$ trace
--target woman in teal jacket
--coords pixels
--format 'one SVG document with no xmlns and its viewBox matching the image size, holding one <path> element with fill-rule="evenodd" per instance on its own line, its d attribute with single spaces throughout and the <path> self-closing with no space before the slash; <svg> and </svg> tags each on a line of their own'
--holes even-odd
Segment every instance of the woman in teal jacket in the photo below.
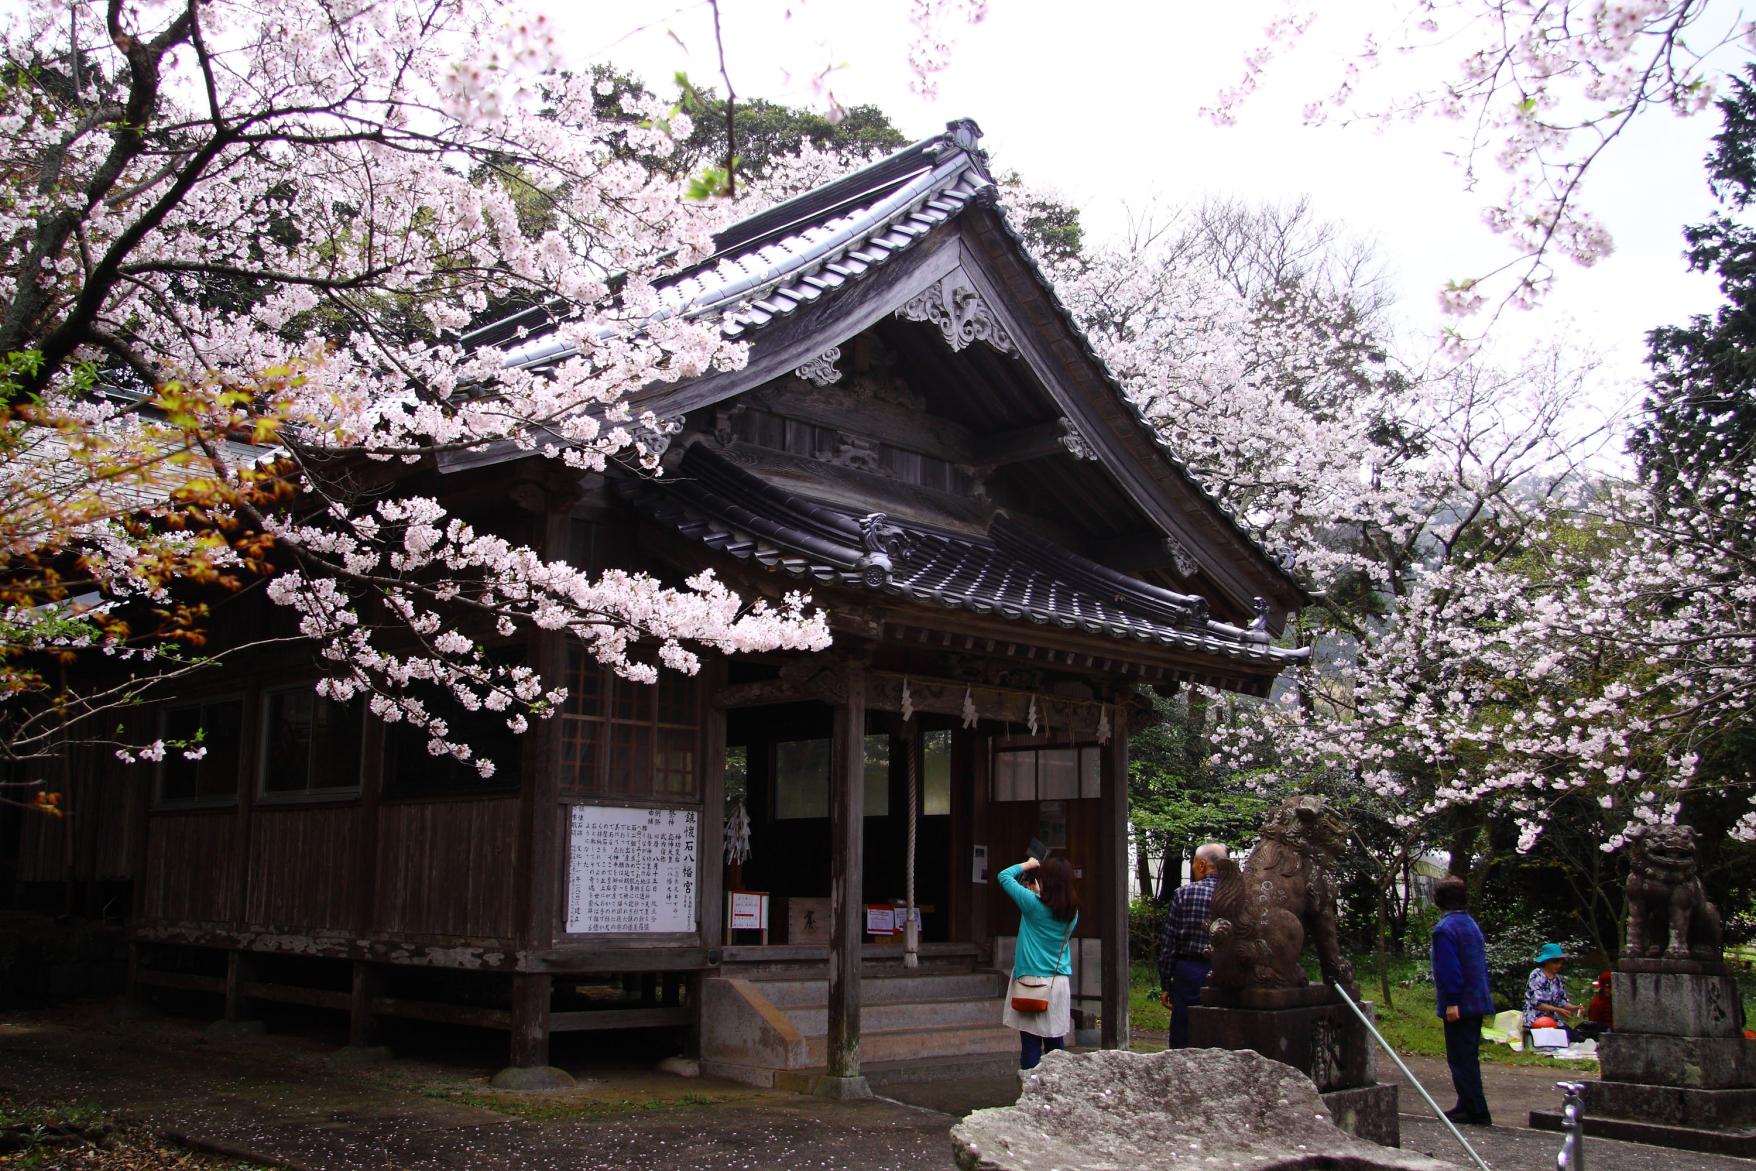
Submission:
<svg viewBox="0 0 1756 1171">
<path fill-rule="evenodd" d="M 1047 1012 L 1021 1013 L 1011 1007 L 1009 995 L 1002 1022 L 1021 1033 L 1021 1069 L 1034 1069 L 1045 1051 L 1060 1049 L 1071 1026 L 1070 1001 L 1070 940 L 1078 918 L 1078 900 L 1071 864 L 1057 855 L 1041 863 L 1034 858 L 1002 870 L 997 879 L 1003 891 L 1018 905 L 1020 922 L 1014 954 L 1013 978 L 1033 976 L 1050 978 Z"/>
</svg>

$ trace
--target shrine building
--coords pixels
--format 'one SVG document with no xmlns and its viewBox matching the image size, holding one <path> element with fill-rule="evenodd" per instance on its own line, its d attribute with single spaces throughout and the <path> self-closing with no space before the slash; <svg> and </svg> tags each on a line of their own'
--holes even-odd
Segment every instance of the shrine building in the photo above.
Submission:
<svg viewBox="0 0 1756 1171">
<path fill-rule="evenodd" d="M 411 1019 L 504 1031 L 511 1068 L 547 1067 L 552 1036 L 573 1031 L 669 1029 L 708 1075 L 843 1094 L 930 1063 L 940 1072 L 1016 1065 L 1018 1043 L 999 1015 L 1018 915 L 994 879 L 1037 839 L 1070 857 L 1083 909 L 1072 943 L 1078 1040 L 1110 1047 L 1128 1043 L 1128 735 L 1145 710 L 1140 691 L 1200 684 L 1260 696 L 1305 653 L 1274 645 L 1303 596 L 1295 582 L 1192 477 L 1106 371 L 1002 214 L 974 124 L 960 121 L 938 135 L 727 229 L 712 256 L 667 287 L 672 311 L 715 316 L 750 349 L 747 366 L 643 392 L 664 474 L 587 474 L 502 449 L 429 463 L 409 479 L 475 524 L 591 570 L 622 566 L 676 581 L 708 568 L 747 598 L 806 590 L 829 615 L 835 642 L 826 652 L 705 658 L 701 674 L 627 683 L 551 632 L 503 649 L 569 686 L 566 710 L 514 738 L 494 716 L 458 714 L 453 727 L 501 765 L 492 780 L 426 754 L 424 739 L 313 695 L 319 666 L 307 643 L 268 651 L 137 719 L 147 739 L 205 729 L 207 757 L 130 768 L 91 750 L 67 762 L 68 828 L 41 817 L 17 821 L 13 863 L 20 903 L 49 901 L 68 882 L 126 909 L 131 995 L 197 997 L 231 1021 L 283 1002 L 339 1015 L 353 1045 L 376 1045 L 387 1022 Z M 566 355 L 540 308 L 497 323 L 466 339 L 535 369 Z M 244 610 L 218 623 L 239 632 L 286 616 Z"/>
</svg>

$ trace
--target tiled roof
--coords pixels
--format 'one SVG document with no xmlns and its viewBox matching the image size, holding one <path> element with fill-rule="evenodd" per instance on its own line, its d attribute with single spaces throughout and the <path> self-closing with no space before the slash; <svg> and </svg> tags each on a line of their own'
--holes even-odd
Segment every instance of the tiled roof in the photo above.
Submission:
<svg viewBox="0 0 1756 1171">
<path fill-rule="evenodd" d="M 665 313 L 691 315 L 722 314 L 722 332 L 733 339 L 858 280 L 957 214 L 971 198 L 994 188 L 972 148 L 979 132 L 954 125 L 946 134 L 927 139 L 839 181 L 778 205 L 721 233 L 716 254 L 668 283 L 661 294 Z M 568 344 L 543 335 L 550 320 L 544 310 L 533 310 L 465 337 L 465 344 L 500 344 L 499 339 L 536 335 L 507 348 L 507 365 L 536 366 L 569 354 Z"/>
<path fill-rule="evenodd" d="M 911 246 L 973 202 L 994 202 L 997 193 L 975 123 L 966 120 L 949 123 L 946 132 L 919 142 L 846 177 L 775 206 L 722 232 L 715 255 L 677 277 L 664 292 L 665 313 L 721 314 L 725 336 L 749 338 L 767 324 L 856 282 Z M 995 216 L 1095 369 L 1176 472 L 1250 548 L 1262 548 L 1236 515 L 1196 477 L 1109 371 L 1006 215 Z M 466 345 L 504 345 L 507 365 L 539 366 L 566 356 L 571 347 L 551 335 L 552 318 L 539 307 L 486 327 L 463 339 Z M 1303 590 L 1280 561 L 1264 552 L 1264 557 L 1294 590 Z"/>
<path fill-rule="evenodd" d="M 984 538 L 855 511 L 773 487 L 698 443 L 689 449 L 675 471 L 660 480 L 636 479 L 617 482 L 622 496 L 655 521 L 709 547 L 802 578 L 877 591 L 914 601 L 1255 662 L 1276 668 L 1304 660 L 1309 651 L 1273 647 L 1265 630 L 1242 628 L 1208 619 L 1205 598 L 1168 591 L 1093 563 L 997 515 Z"/>
</svg>

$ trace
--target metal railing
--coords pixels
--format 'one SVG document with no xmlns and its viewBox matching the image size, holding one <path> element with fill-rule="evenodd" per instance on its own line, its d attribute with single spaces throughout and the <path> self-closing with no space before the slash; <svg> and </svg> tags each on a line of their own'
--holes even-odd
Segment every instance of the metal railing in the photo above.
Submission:
<svg viewBox="0 0 1756 1171">
<path fill-rule="evenodd" d="M 1345 1004 L 1346 1003 L 1418 1092 L 1439 1119 L 1482 1171 L 1491 1171 L 1487 1164 L 1464 1137 L 1389 1043 L 1342 986 L 1338 983 L 1332 986 Z"/>
</svg>

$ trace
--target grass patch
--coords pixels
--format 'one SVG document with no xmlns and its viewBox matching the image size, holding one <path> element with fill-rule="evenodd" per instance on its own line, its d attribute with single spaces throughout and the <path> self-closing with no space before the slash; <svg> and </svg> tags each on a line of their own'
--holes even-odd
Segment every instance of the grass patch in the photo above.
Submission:
<svg viewBox="0 0 1756 1171">
<path fill-rule="evenodd" d="M 1399 1054 L 1444 1056 L 1443 1025 L 1435 1011 L 1436 998 L 1426 957 L 1391 956 L 1387 969 L 1392 1002 L 1384 1004 L 1374 956 L 1366 955 L 1352 958 L 1363 997 L 1375 1003 L 1377 1028 Z M 1502 1044 L 1484 1042 L 1481 1049 L 1482 1062 L 1560 1069 L 1596 1070 L 1596 1062 L 1561 1061 L 1526 1050 L 1517 1052 Z"/>
<path fill-rule="evenodd" d="M 1444 1056 L 1443 1025 L 1434 1011 L 1435 997 L 1426 957 L 1392 956 L 1388 967 L 1391 1001 L 1383 1004 L 1374 956 L 1353 956 L 1356 977 L 1364 997 L 1375 1003 L 1377 1027 L 1394 1049 L 1404 1055 Z M 1130 1001 L 1130 1022 L 1141 1049 L 1160 1049 L 1169 1024 L 1169 1010 L 1161 1005 L 1156 994 L 1158 980 L 1156 971 L 1139 963 L 1131 968 Z M 1505 1045 L 1484 1043 L 1480 1052 L 1483 1062 L 1561 1069 L 1596 1070 L 1595 1062 L 1561 1061 L 1529 1051 L 1515 1052 Z M 1756 974 L 1749 974 L 1750 988 L 1756 991 Z"/>
</svg>

